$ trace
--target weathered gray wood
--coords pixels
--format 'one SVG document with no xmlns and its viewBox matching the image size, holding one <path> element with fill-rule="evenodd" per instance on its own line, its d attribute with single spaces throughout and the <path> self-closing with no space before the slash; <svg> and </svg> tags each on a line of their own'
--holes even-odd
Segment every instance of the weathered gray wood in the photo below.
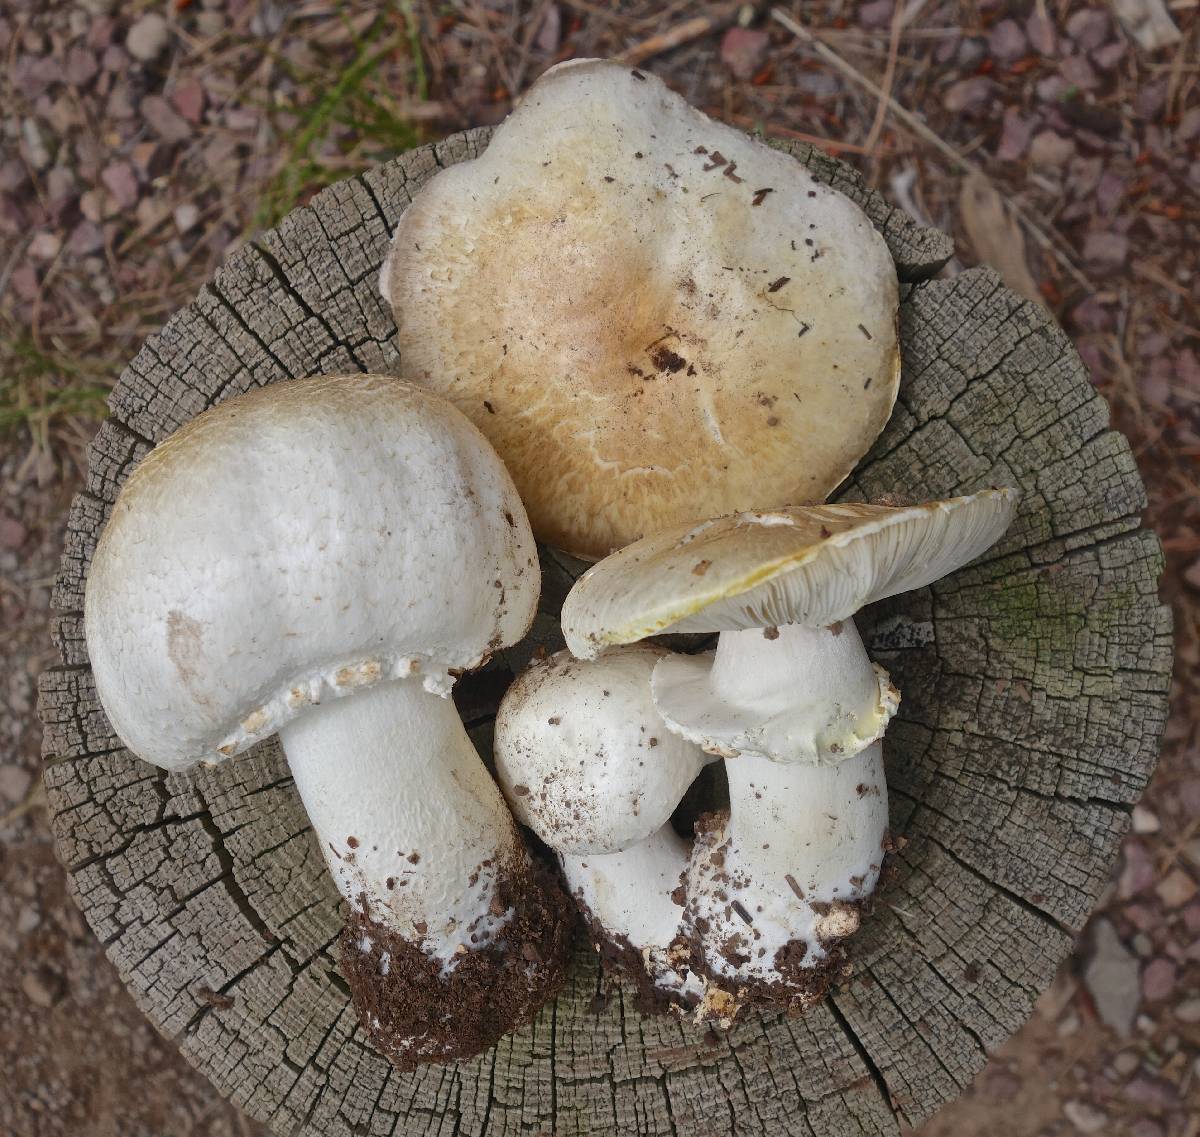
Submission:
<svg viewBox="0 0 1200 1137">
<path fill-rule="evenodd" d="M 117 742 L 94 695 L 79 618 L 89 555 L 121 483 L 148 448 L 201 409 L 252 386 L 335 368 L 396 369 L 392 322 L 374 287 L 389 234 L 412 195 L 439 167 L 477 155 L 489 133 L 473 130 L 332 187 L 232 258 L 200 295 L 143 346 L 112 395 L 113 416 L 92 442 L 90 481 L 72 509 L 56 600 L 62 665 L 42 677 L 47 789 L 60 854 L 82 908 L 145 1013 L 233 1100 L 282 1134 L 577 1135 L 888 1135 L 929 1115 L 970 1081 L 992 1048 L 1020 1026 L 1100 894 L 1129 813 L 1151 772 L 1164 719 L 1171 654 L 1169 616 L 1155 594 L 1161 562 L 1155 539 L 1137 528 L 1143 493 L 1130 453 L 1066 339 L 1041 309 L 1017 299 L 986 269 L 930 281 L 951 245 L 892 209 L 843 166 L 800 145 L 789 148 L 819 175 L 858 199 L 883 231 L 908 287 L 902 309 L 904 384 L 894 420 L 843 492 L 850 499 L 895 490 L 926 498 L 1003 482 L 1024 489 L 1019 519 L 1003 543 L 977 564 L 928 590 L 879 605 L 859 622 L 872 654 L 889 666 L 905 697 L 887 744 L 893 830 L 909 839 L 855 950 L 855 975 L 805 1019 L 753 1018 L 725 1036 L 637 1014 L 619 990 L 600 1000 L 595 958 L 583 943 L 566 993 L 529 1028 L 472 1062 L 398 1075 L 364 1043 L 331 952 L 340 921 L 337 900 L 274 742 L 219 770 L 172 778 L 133 759 Z M 577 566 L 547 554 L 540 637 L 555 641 L 557 608 Z M 486 715 L 471 730 L 479 745 L 491 744 Z"/>
</svg>

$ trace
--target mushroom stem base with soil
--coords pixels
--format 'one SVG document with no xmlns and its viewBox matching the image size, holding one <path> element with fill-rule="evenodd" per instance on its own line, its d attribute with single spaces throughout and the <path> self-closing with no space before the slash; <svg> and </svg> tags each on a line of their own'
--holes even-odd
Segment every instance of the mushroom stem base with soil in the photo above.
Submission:
<svg viewBox="0 0 1200 1137">
<path fill-rule="evenodd" d="M 860 927 L 859 906 L 872 894 L 882 867 L 887 831 L 887 799 L 881 743 L 877 742 L 837 766 L 802 766 L 742 755 L 726 761 L 730 790 L 731 812 L 710 815 L 699 825 L 688 877 L 684 928 L 691 945 L 691 968 L 707 979 L 710 1005 L 716 1006 L 712 993 L 723 989 L 741 1003 L 764 1002 L 802 1007 L 821 999 L 842 961 L 837 945 Z"/>
<path fill-rule="evenodd" d="M 681 890 L 692 845 L 676 834 L 669 823 L 625 851 L 607 854 L 559 855 L 568 889 L 586 915 L 594 941 L 608 968 L 628 979 L 637 991 L 637 1006 L 646 1011 L 661 1010 L 668 1006 L 693 1007 L 703 994 L 703 985 L 680 965 L 688 955 L 680 940 Z"/>
<path fill-rule="evenodd" d="M 671 729 L 725 757 L 731 810 L 701 826 L 689 868 L 684 926 L 691 944 L 691 966 L 708 980 L 709 991 L 700 1017 L 727 1021 L 744 1002 L 766 1001 L 802 1006 L 821 998 L 841 959 L 835 945 L 859 928 L 858 906 L 873 890 L 881 869 L 888 817 L 881 737 L 899 700 L 884 671 L 872 665 L 851 620 L 829 627 L 785 626 L 722 632 L 715 653 L 696 657 L 666 657 L 656 666 L 652 681 L 656 705 Z"/>
<path fill-rule="evenodd" d="M 284 725 L 279 734 L 298 790 L 333 878 L 353 909 L 342 939 L 342 961 L 362 1019 L 377 1046 L 398 1064 L 454 1059 L 488 1045 L 523 1022 L 558 988 L 564 979 L 565 897 L 538 876 L 521 844 L 500 792 L 481 763 L 451 700 L 425 691 L 419 676 L 377 683 L 316 708 Z"/>
</svg>

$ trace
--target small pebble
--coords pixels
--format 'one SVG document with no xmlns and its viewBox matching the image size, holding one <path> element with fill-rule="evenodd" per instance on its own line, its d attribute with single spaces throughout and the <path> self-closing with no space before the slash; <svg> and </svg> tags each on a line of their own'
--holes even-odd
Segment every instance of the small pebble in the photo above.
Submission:
<svg viewBox="0 0 1200 1137">
<path fill-rule="evenodd" d="M 1086 237 L 1083 253 L 1084 259 L 1092 264 L 1105 267 L 1116 268 L 1124 265 L 1129 253 L 1129 238 L 1123 234 L 1106 231 L 1093 231 Z"/>
<path fill-rule="evenodd" d="M 981 108 L 989 102 L 997 88 L 995 82 L 983 76 L 974 76 L 954 82 L 943 94 L 943 105 L 948 112 L 957 113 Z"/>
<path fill-rule="evenodd" d="M 999 21 L 991 30 L 988 37 L 989 51 L 993 57 L 1003 62 L 1012 62 L 1022 57 L 1027 52 L 1028 44 L 1026 36 L 1017 22 L 1011 19 Z"/>
<path fill-rule="evenodd" d="M 1176 965 L 1168 959 L 1158 958 L 1151 961 L 1143 971 L 1142 982 L 1142 991 L 1144 999 L 1150 1003 L 1168 998 L 1174 991 L 1177 978 Z"/>
<path fill-rule="evenodd" d="M 225 29 L 225 17 L 222 12 L 205 9 L 196 16 L 196 30 L 201 37 L 212 38 L 222 34 Z"/>
<path fill-rule="evenodd" d="M 1137 960 L 1124 946 L 1111 922 L 1103 917 L 1096 921 L 1090 949 L 1091 957 L 1084 967 L 1084 982 L 1101 1019 L 1121 1035 L 1128 1036 L 1132 1028 L 1140 999 L 1140 978 Z"/>
<path fill-rule="evenodd" d="M 1145 843 L 1137 840 L 1126 841 L 1122 849 L 1122 868 L 1118 881 L 1118 897 L 1122 900 L 1128 900 L 1143 893 L 1153 885 L 1155 878 L 1155 866 Z"/>
<path fill-rule="evenodd" d="M 172 214 L 176 228 L 180 234 L 184 234 L 192 230 L 198 222 L 200 214 L 198 207 L 189 201 L 177 206 Z"/>
<path fill-rule="evenodd" d="M 1193 997 L 1177 1005 L 1173 1011 L 1174 1017 L 1181 1022 L 1189 1024 L 1200 1023 L 1200 997 Z"/>
<path fill-rule="evenodd" d="M 858 8 L 858 21 L 861 26 L 871 28 L 887 28 L 890 24 L 895 7 L 894 0 L 869 0 Z"/>
<path fill-rule="evenodd" d="M 1157 885 L 1155 890 L 1164 905 L 1171 910 L 1182 907 L 1195 897 L 1197 890 L 1197 885 L 1190 875 L 1183 868 L 1175 868 Z"/>
<path fill-rule="evenodd" d="M 737 79 L 748 80 L 760 69 L 769 42 L 767 33 L 763 30 L 734 27 L 727 31 L 722 39 L 719 51 L 721 61 L 726 64 Z"/>
<path fill-rule="evenodd" d="M 1157 117 L 1165 105 L 1167 94 L 1167 84 L 1165 80 L 1157 83 L 1147 83 L 1139 87 L 1133 102 L 1134 111 L 1140 117 L 1147 120 L 1151 120 Z"/>
<path fill-rule="evenodd" d="M 109 165 L 101 172 L 101 181 L 111 194 L 118 207 L 123 210 L 131 209 L 137 203 L 139 191 L 137 178 L 129 162 L 117 162 Z"/>
<path fill-rule="evenodd" d="M 11 805 L 17 805 L 24 801 L 32 784 L 33 778 L 31 772 L 16 764 L 6 764 L 0 768 L 0 799 Z"/>
<path fill-rule="evenodd" d="M 960 71 L 967 72 L 973 71 L 986 55 L 987 47 L 985 39 L 975 37 L 969 37 L 961 40 L 958 45 L 956 60 Z"/>
<path fill-rule="evenodd" d="M 1183 578 L 1185 583 L 1191 588 L 1200 591 L 1200 558 L 1196 558 L 1183 572 Z"/>
<path fill-rule="evenodd" d="M 0 514 L 0 548 L 15 550 L 19 549 L 24 543 L 28 535 L 27 527 L 16 518 Z M 18 767 L 12 766 L 3 769 L 19 769 Z"/>
<path fill-rule="evenodd" d="M 1054 54 L 1056 50 L 1056 35 L 1052 21 L 1048 18 L 1044 18 L 1036 14 L 1029 15 L 1025 25 L 1025 31 L 1031 45 L 1038 53 L 1044 56 L 1049 56 Z"/>
<path fill-rule="evenodd" d="M 1178 1089 L 1172 1082 L 1143 1073 L 1130 1080 L 1124 1088 L 1124 1095 L 1127 1102 L 1137 1106 L 1142 1106 L 1152 1110 L 1168 1110 L 1178 1101 L 1179 1093 Z"/>
<path fill-rule="evenodd" d="M 104 233 L 97 224 L 85 218 L 76 226 L 68 240 L 68 248 L 74 255 L 83 256 L 100 251 L 104 248 Z"/>
<path fill-rule="evenodd" d="M 1069 84 L 1060 75 L 1050 75 L 1038 80 L 1035 88 L 1039 100 L 1048 103 L 1056 103 L 1060 101 L 1069 89 Z"/>
<path fill-rule="evenodd" d="M 190 137 L 192 132 L 191 126 L 162 96 L 152 95 L 141 100 L 140 108 L 142 115 L 151 127 L 164 141 L 171 142 L 181 141 Z"/>
<path fill-rule="evenodd" d="M 1113 43 L 1107 44 L 1092 53 L 1092 59 L 1094 63 L 1101 71 L 1112 72 L 1127 54 L 1127 44 L 1123 41 L 1118 41 Z"/>
<path fill-rule="evenodd" d="M 1062 136 L 1052 131 L 1042 131 L 1033 137 L 1029 153 L 1029 162 L 1035 166 L 1056 168 L 1064 166 L 1075 153 L 1075 144 L 1073 139 Z"/>
<path fill-rule="evenodd" d="M 1076 11 L 1067 19 L 1065 27 L 1068 35 L 1078 48 L 1085 52 L 1090 52 L 1100 47 L 1108 37 L 1110 29 L 1108 15 L 1101 7 L 1091 7 Z"/>
<path fill-rule="evenodd" d="M 21 130 L 25 156 L 31 166 L 38 171 L 44 170 L 50 166 L 52 159 L 43 131 L 36 119 L 29 117 L 22 121 Z"/>
<path fill-rule="evenodd" d="M 1091 1104 L 1082 1101 L 1070 1100 L 1063 1105 L 1063 1112 L 1074 1128 L 1080 1132 L 1087 1134 L 1100 1134 L 1108 1125 L 1108 1115 Z"/>
<path fill-rule="evenodd" d="M 1029 145 L 1035 124 L 1033 119 L 1024 117 L 1018 108 L 1011 106 L 1005 109 L 1002 132 L 996 151 L 997 159 L 1003 161 L 1016 161 L 1024 155 Z"/>
<path fill-rule="evenodd" d="M 1200 136 L 1200 106 L 1194 106 L 1184 112 L 1175 131 L 1175 138 L 1180 141 L 1189 141 Z"/>
<path fill-rule="evenodd" d="M 1132 809 L 1132 827 L 1135 833 L 1142 834 L 1152 834 L 1160 831 L 1161 825 L 1157 815 L 1145 805 L 1140 803 Z"/>
<path fill-rule="evenodd" d="M 47 1009 L 55 1005 L 61 998 L 65 990 L 65 986 L 61 976 L 47 968 L 41 968 L 28 972 L 22 977 L 21 986 L 23 992 L 29 1001 L 40 1008 Z"/>
<path fill-rule="evenodd" d="M 1064 60 L 1060 63 L 1059 70 L 1061 76 L 1070 87 L 1082 90 L 1090 90 L 1098 86 L 1099 80 L 1093 68 L 1086 58 L 1082 56 L 1074 56 Z"/>
<path fill-rule="evenodd" d="M 99 70 L 99 65 L 94 52 L 73 46 L 67 53 L 64 75 L 67 82 L 76 87 L 83 87 L 93 79 Z"/>
<path fill-rule="evenodd" d="M 203 86 L 195 78 L 189 78 L 179 82 L 175 87 L 170 96 L 176 110 L 186 119 L 193 124 L 197 124 L 201 121 L 206 101 L 206 94 Z"/>
<path fill-rule="evenodd" d="M 1123 1050 L 1116 1055 L 1112 1063 L 1114 1069 L 1121 1077 L 1127 1077 L 1136 1071 L 1141 1064 L 1140 1054 L 1133 1050 Z"/>
<path fill-rule="evenodd" d="M 165 49 L 169 40 L 169 27 L 164 17 L 158 13 L 150 12 L 139 18 L 131 27 L 126 38 L 125 46 L 133 58 L 146 63 L 153 62 Z"/>
<path fill-rule="evenodd" d="M 30 243 L 28 251 L 31 257 L 40 260 L 53 260 L 61 250 L 62 242 L 58 234 L 47 231 L 43 231 L 36 234 Z"/>
</svg>

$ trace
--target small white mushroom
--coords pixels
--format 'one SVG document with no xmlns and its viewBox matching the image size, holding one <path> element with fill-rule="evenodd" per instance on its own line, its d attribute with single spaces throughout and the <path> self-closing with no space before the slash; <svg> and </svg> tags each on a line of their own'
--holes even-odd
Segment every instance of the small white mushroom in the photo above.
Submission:
<svg viewBox="0 0 1200 1137">
<path fill-rule="evenodd" d="M 592 560 L 664 526 L 739 509 L 822 499 L 846 476 L 882 429 L 896 399 L 900 363 L 897 339 L 898 281 L 886 243 L 861 208 L 788 155 L 702 114 L 650 73 L 608 60 L 577 60 L 549 69 L 529 90 L 479 158 L 442 170 L 423 187 L 399 220 L 381 288 L 395 313 L 403 374 L 450 398 L 489 437 L 513 474 L 539 539 Z"/>
<path fill-rule="evenodd" d="M 562 946 L 554 905 L 539 885 L 499 792 L 480 761 L 448 696 L 456 674 L 522 637 L 534 614 L 539 586 L 533 537 L 511 480 L 486 440 L 451 405 L 405 382 L 376 376 L 333 376 L 279 383 L 228 401 L 200 415 L 152 451 L 126 481 L 98 544 L 86 584 L 85 632 L 99 697 L 118 736 L 134 754 L 171 772 L 224 761 L 277 732 L 331 876 L 352 908 L 342 959 L 364 1022 L 383 1021 L 372 1037 L 396 1064 L 448 1059 L 525 1021 L 562 979 Z M 455 1030 L 432 1029 L 446 1005 L 458 1013 Z M 533 936 L 542 961 L 533 966 L 520 950 Z M 517 990 L 519 997 L 488 998 L 489 985 Z"/>
<path fill-rule="evenodd" d="M 495 734 L 496 774 L 515 815 L 558 854 L 571 892 L 579 900 L 609 963 L 635 982 L 646 1004 L 666 999 L 695 1003 L 702 987 L 681 968 L 673 948 L 680 929 L 681 906 L 676 899 L 687 864 L 691 845 L 674 832 L 668 820 L 708 758 L 698 747 L 668 730 L 656 711 L 650 693 L 651 673 L 666 651 L 641 645 L 614 649 L 595 662 L 580 662 L 565 651 L 531 664 L 511 686 L 500 706 Z"/>
<path fill-rule="evenodd" d="M 702 956 L 712 1017 L 727 1022 L 746 1001 L 804 1005 L 822 996 L 838 956 L 831 947 L 858 927 L 857 904 L 872 893 L 881 867 L 888 818 L 881 738 L 900 698 L 881 668 L 872 666 L 850 617 L 868 603 L 931 583 L 987 550 L 1008 527 L 1017 502 L 1015 490 L 992 490 L 915 507 L 832 505 L 738 514 L 657 534 L 610 555 L 579 579 L 562 609 L 568 647 L 581 659 L 660 631 L 721 632 L 715 652 L 662 658 L 651 677 L 655 705 L 670 729 L 726 759 L 731 811 L 701 832 L 688 870 L 686 926 Z"/>
</svg>

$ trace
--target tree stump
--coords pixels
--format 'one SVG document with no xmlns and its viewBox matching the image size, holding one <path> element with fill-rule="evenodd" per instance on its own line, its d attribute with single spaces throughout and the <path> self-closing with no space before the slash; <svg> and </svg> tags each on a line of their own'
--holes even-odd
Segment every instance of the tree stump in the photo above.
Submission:
<svg viewBox="0 0 1200 1137">
<path fill-rule="evenodd" d="M 477 155 L 489 133 L 475 130 L 414 151 L 365 176 L 332 186 L 232 257 L 200 295 L 149 339 L 119 380 L 92 448 L 89 484 L 75 500 L 55 599 L 62 664 L 42 677 L 47 791 L 57 843 L 78 903 L 143 1011 L 228 1098 L 281 1134 L 605 1135 L 874 1135 L 919 1123 L 968 1085 L 991 1049 L 1021 1026 L 1101 894 L 1130 813 L 1151 772 L 1166 715 L 1171 649 L 1169 613 L 1156 598 L 1161 559 L 1155 536 L 1138 528 L 1144 493 L 1132 457 L 1066 337 L 1041 308 L 1015 297 L 987 268 L 933 281 L 951 242 L 892 209 L 848 168 L 801 145 L 787 147 L 817 174 L 861 203 L 889 242 L 902 280 L 903 381 L 893 420 L 840 496 L 857 500 L 895 491 L 925 500 L 1001 483 L 1022 488 L 1020 514 L 1004 541 L 977 563 L 926 590 L 877 605 L 859 618 L 864 641 L 904 692 L 886 744 L 892 831 L 908 840 L 853 951 L 854 975 L 803 1018 L 752 1016 L 726 1035 L 636 1013 L 624 991 L 603 989 L 591 946 L 581 942 L 567 989 L 531 1026 L 473 1061 L 400 1075 L 372 1050 L 358 1027 L 332 948 L 341 925 L 338 899 L 274 741 L 219 769 L 169 777 L 122 750 L 97 702 L 82 635 L 83 585 L 95 540 L 124 477 L 150 447 L 201 410 L 253 386 L 323 372 L 397 369 L 393 320 L 375 285 L 390 235 L 405 204 L 438 168 Z M 461 685 L 460 706 L 482 750 L 490 750 L 490 715 L 528 645 Z M 577 566 L 544 550 L 545 585 L 536 636 L 557 647 L 557 610 Z"/>
</svg>

